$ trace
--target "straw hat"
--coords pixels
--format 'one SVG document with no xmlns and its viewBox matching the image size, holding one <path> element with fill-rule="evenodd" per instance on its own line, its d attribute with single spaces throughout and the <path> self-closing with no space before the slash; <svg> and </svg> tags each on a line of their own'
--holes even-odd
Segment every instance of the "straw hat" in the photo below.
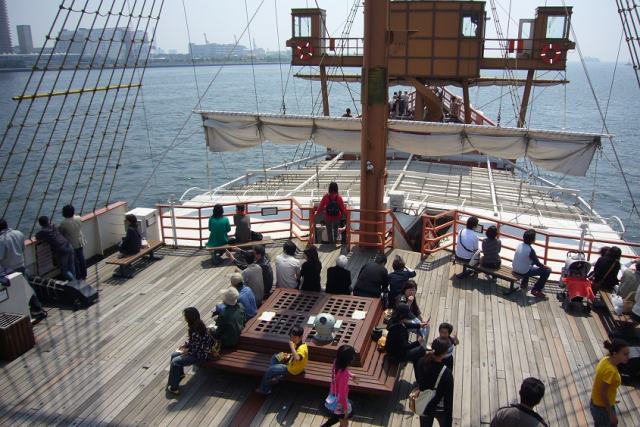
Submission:
<svg viewBox="0 0 640 427">
<path fill-rule="evenodd" d="M 222 295 L 222 300 L 224 304 L 231 306 L 233 306 L 237 304 L 238 296 L 239 298 L 239 293 L 237 289 L 231 287 L 225 290 Z"/>
</svg>

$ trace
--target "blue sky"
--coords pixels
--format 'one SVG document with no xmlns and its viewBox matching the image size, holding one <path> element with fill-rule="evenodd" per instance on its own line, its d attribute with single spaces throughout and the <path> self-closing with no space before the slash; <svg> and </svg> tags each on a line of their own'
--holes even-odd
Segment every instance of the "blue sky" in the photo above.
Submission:
<svg viewBox="0 0 640 427">
<path fill-rule="evenodd" d="M 256 46 L 275 51 L 278 46 L 276 27 L 276 15 L 280 36 L 280 47 L 291 34 L 290 9 L 319 6 L 327 10 L 327 26 L 332 35 L 339 36 L 349 11 L 355 0 L 246 0 L 250 16 L 263 3 L 250 30 Z M 610 61 L 615 60 L 622 31 L 614 0 L 575 0 L 565 4 L 574 6 L 573 25 L 584 54 Z M 203 43 L 205 32 L 208 40 L 223 43 L 232 43 L 242 32 L 246 24 L 244 0 L 184 0 L 186 7 L 192 42 Z M 28 24 L 32 26 L 34 45 L 41 46 L 58 8 L 59 0 L 6 0 L 15 44 L 17 44 L 15 25 Z M 157 36 L 157 45 L 164 49 L 176 49 L 180 52 L 186 52 L 188 43 L 182 0 L 166 0 Z M 517 30 L 517 20 L 521 18 L 534 18 L 536 6 L 550 5 L 563 6 L 563 0 L 500 0 L 496 2 L 504 33 L 507 25 L 508 17 L 507 12 L 510 6 L 512 20 L 509 35 L 514 37 Z M 362 13 L 358 12 L 351 35 L 355 37 L 362 35 Z M 96 0 L 75 0 L 75 8 L 79 8 L 89 1 L 89 9 L 95 9 Z M 492 19 L 487 25 L 487 38 L 495 35 L 495 25 Z M 621 59 L 626 62 L 628 58 L 627 47 L 623 42 Z M 245 38 L 240 42 L 248 47 L 249 41 Z M 486 8 L 490 17 L 489 1 Z M 74 0 L 65 0 L 67 6 Z"/>
</svg>

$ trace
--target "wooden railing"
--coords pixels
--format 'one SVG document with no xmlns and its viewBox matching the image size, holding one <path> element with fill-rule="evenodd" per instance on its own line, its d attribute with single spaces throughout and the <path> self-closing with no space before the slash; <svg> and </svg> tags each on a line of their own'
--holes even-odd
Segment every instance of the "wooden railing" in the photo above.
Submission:
<svg viewBox="0 0 640 427">
<path fill-rule="evenodd" d="M 362 247 L 374 248 L 381 252 L 394 246 L 394 223 L 391 210 L 384 210 L 380 211 L 355 208 L 350 208 L 348 211 L 346 228 L 347 238 L 347 250 L 351 250 L 352 245 L 356 245 Z M 368 226 L 368 225 L 383 229 L 383 231 L 368 231 L 362 229 L 362 225 Z M 376 217 L 376 220 L 364 220 L 360 218 L 362 213 Z M 365 239 L 360 238 L 366 235 Z"/>
<path fill-rule="evenodd" d="M 485 225 L 495 225 L 498 231 L 498 237 L 505 237 L 518 241 L 522 241 L 522 234 L 517 235 L 507 230 L 510 228 L 524 231 L 532 227 L 504 221 L 498 220 L 493 217 L 473 214 L 457 210 L 451 210 L 434 215 L 422 214 L 423 236 L 421 251 L 423 257 L 437 252 L 455 247 L 459 228 L 465 226 L 466 218 L 472 215 L 477 217 Z M 553 263 L 564 264 L 565 259 L 552 256 L 551 251 L 558 250 L 562 251 L 577 250 L 579 246 L 580 237 L 575 235 L 554 233 L 543 230 L 536 229 L 537 241 L 532 245 L 540 248 L 539 255 L 540 260 L 546 264 Z M 640 243 L 616 240 L 602 239 L 585 236 L 583 250 L 588 261 L 592 262 L 598 257 L 601 246 L 618 246 L 627 247 L 637 251 L 640 247 Z M 622 261 L 634 259 L 638 256 L 634 253 L 622 253 Z M 502 240 L 502 249 L 507 249 L 514 252 L 516 248 Z M 501 258 L 509 262 L 513 260 L 511 256 L 507 255 L 507 251 L 501 251 Z M 447 221 L 437 225 L 437 221 L 443 218 L 451 218 Z M 553 241 L 564 240 L 566 244 L 559 244 Z M 441 246 L 440 242 L 445 239 L 451 239 Z M 439 234 L 442 230 L 450 230 L 444 233 Z M 554 273 L 561 273 L 555 268 Z"/>
</svg>

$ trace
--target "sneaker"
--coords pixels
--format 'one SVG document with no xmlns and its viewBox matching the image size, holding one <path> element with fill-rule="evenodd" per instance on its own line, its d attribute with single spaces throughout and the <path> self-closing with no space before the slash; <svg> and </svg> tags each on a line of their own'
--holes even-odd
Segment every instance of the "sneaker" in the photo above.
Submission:
<svg viewBox="0 0 640 427">
<path fill-rule="evenodd" d="M 175 387 L 167 386 L 167 391 L 172 394 L 177 395 L 179 395 L 180 392 L 178 387 Z"/>
<path fill-rule="evenodd" d="M 536 290 L 532 290 L 531 293 L 534 296 L 538 298 L 546 298 L 546 295 L 541 291 Z"/>
</svg>

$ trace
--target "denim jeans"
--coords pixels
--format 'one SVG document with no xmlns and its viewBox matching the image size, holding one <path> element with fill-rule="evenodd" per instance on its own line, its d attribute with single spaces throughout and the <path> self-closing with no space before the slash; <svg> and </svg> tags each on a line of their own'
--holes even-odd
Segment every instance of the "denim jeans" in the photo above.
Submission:
<svg viewBox="0 0 640 427">
<path fill-rule="evenodd" d="M 57 257 L 58 267 L 60 270 L 62 275 L 68 280 L 72 281 L 76 279 L 74 256 L 73 249 L 68 251 L 62 251 L 57 253 Z"/>
<path fill-rule="evenodd" d="M 594 421 L 594 427 L 611 427 L 611 423 L 608 412 L 605 407 L 596 406 L 590 401 L 590 411 Z"/>
<path fill-rule="evenodd" d="M 263 376 L 259 388 L 262 393 L 267 394 L 271 392 L 272 384 L 268 383 L 273 379 L 279 377 L 285 377 L 288 373 L 287 365 L 282 363 L 276 358 L 276 354 L 274 354 L 271 359 L 269 367 Z"/>
<path fill-rule="evenodd" d="M 538 277 L 538 279 L 533 287 L 532 291 L 542 291 L 551 273 L 551 269 L 547 267 L 531 267 L 528 273 L 522 275 L 523 277 L 521 287 L 526 287 L 528 283 L 528 279 L 531 277 Z"/>
<path fill-rule="evenodd" d="M 87 275 L 87 271 L 86 264 L 83 251 L 83 246 L 74 250 L 74 260 L 75 272 L 76 278 L 81 279 L 86 279 Z"/>
<path fill-rule="evenodd" d="M 184 367 L 192 365 L 200 361 L 195 357 L 191 355 L 178 352 L 172 352 L 171 357 L 169 376 L 168 385 L 174 388 L 178 387 L 180 378 L 184 373 Z"/>
</svg>

